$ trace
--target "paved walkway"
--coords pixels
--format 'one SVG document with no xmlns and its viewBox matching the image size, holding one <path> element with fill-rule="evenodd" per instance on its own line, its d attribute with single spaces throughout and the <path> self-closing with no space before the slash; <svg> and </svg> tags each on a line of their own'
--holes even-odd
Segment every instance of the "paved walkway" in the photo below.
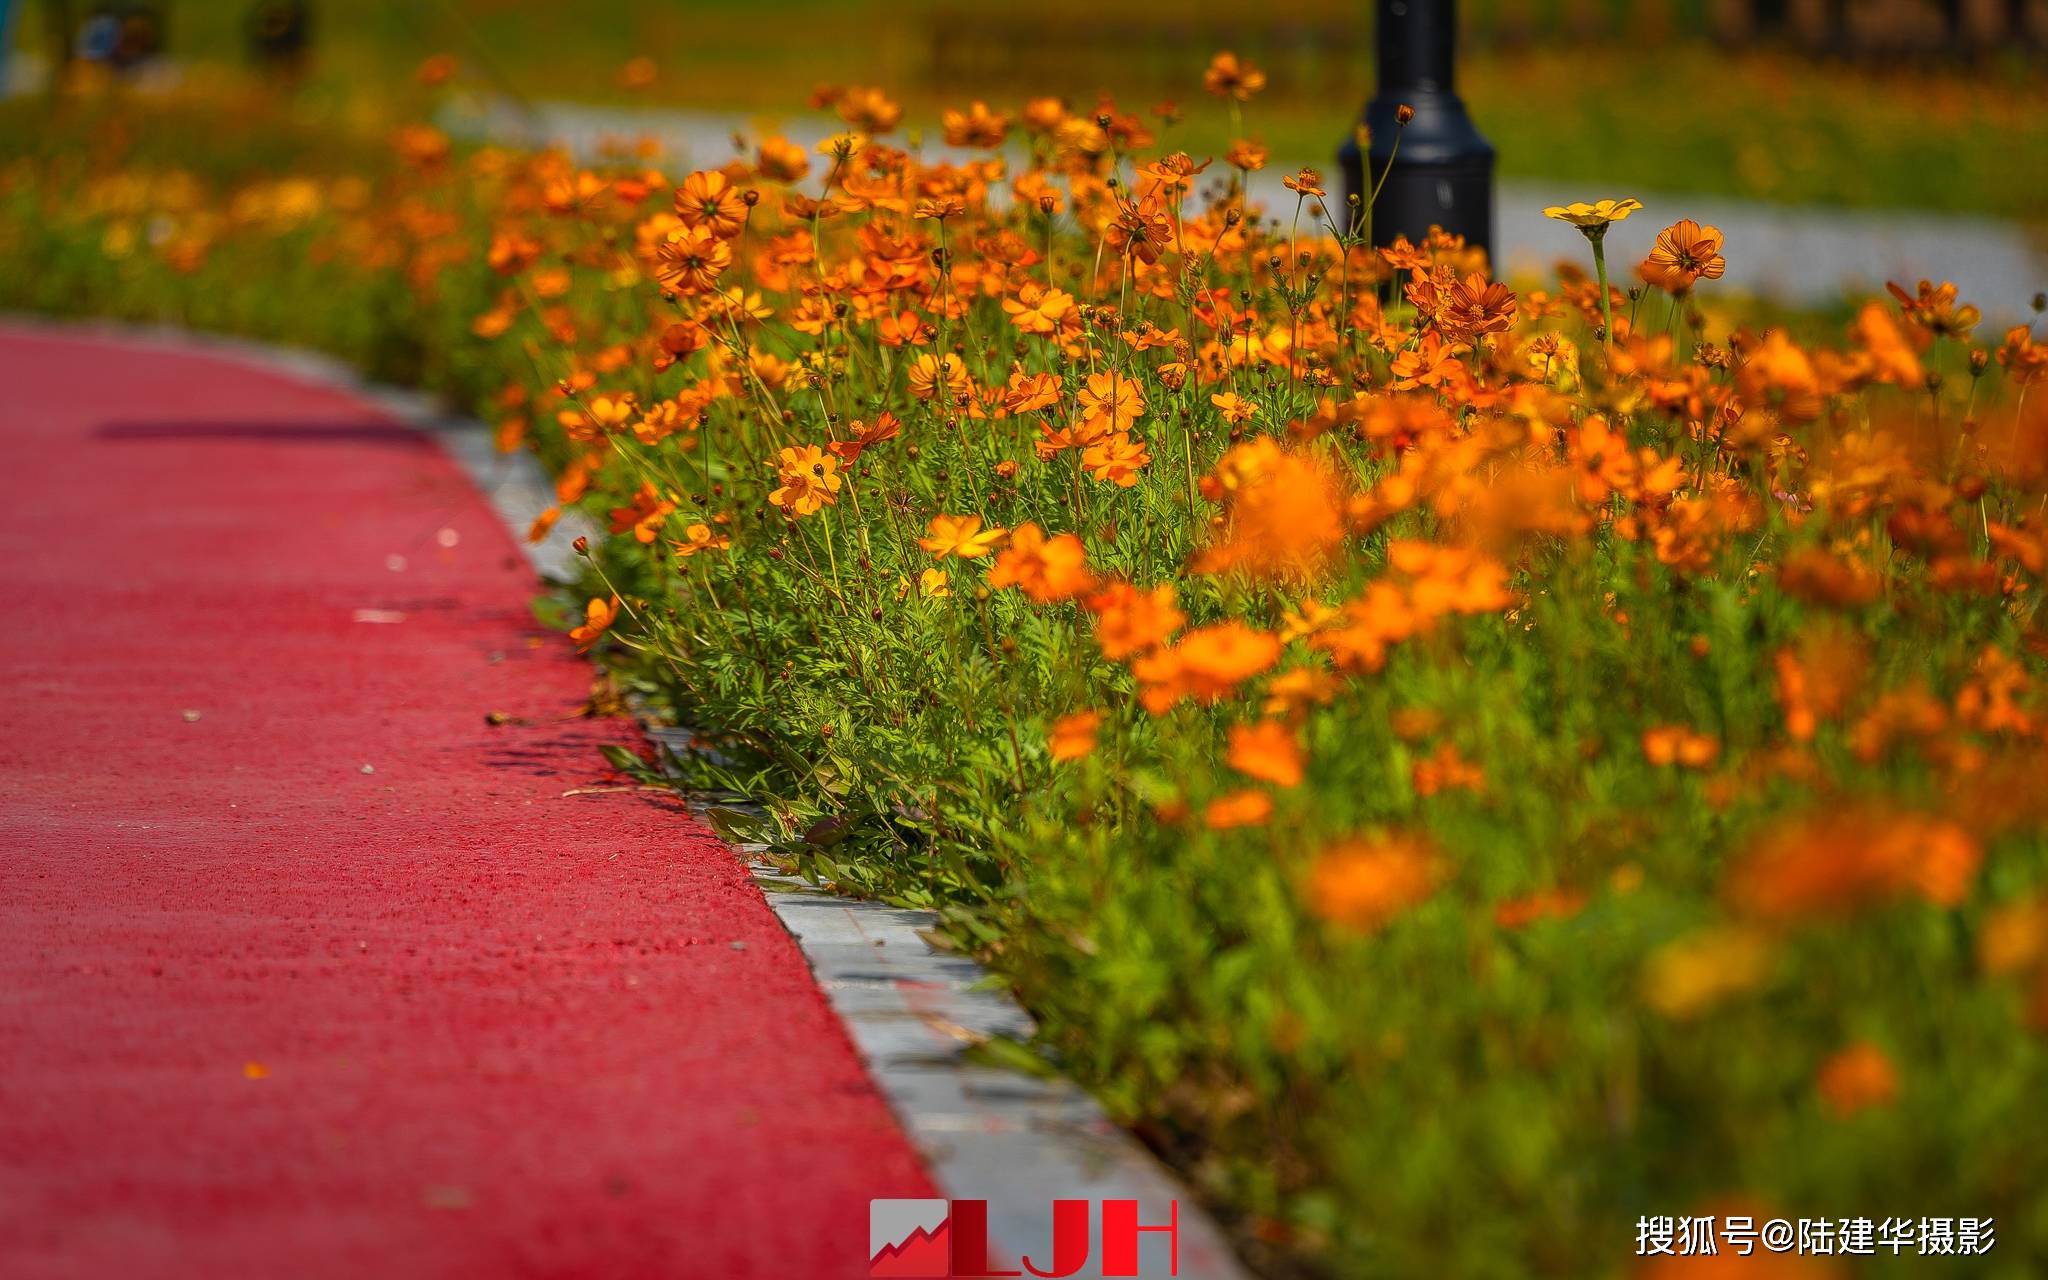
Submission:
<svg viewBox="0 0 2048 1280">
<path fill-rule="evenodd" d="M 0 642 L 0 1273 L 13 1280 L 83 1277 L 819 1277 L 865 1275 L 868 1197 L 934 1194 L 796 951 L 733 854 L 660 797 L 561 793 L 602 773 L 597 745 L 634 738 L 630 724 L 579 718 L 591 669 L 528 618 L 531 572 L 478 493 L 439 449 L 349 397 L 220 358 L 0 328 L 0 448 L 11 465 L 0 530 L 12 605 Z"/>
</svg>

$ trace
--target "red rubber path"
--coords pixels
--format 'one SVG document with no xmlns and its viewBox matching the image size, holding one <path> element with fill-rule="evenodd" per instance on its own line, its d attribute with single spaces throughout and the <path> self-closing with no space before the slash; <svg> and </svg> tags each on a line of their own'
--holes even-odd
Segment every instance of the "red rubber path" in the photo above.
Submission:
<svg viewBox="0 0 2048 1280">
<path fill-rule="evenodd" d="M 787 935 L 730 851 L 665 798 L 561 793 L 603 779 L 598 743 L 636 740 L 630 724 L 577 718 L 592 675 L 561 636 L 538 631 L 527 613 L 535 578 L 483 499 L 440 449 L 342 393 L 213 356 L 89 338 L 0 329 L 0 560 L 8 589 L 0 643 L 0 1276 L 53 1277 L 816 1277 L 865 1275 L 868 1197 L 934 1193 Z M 491 711 L 531 721 L 490 727 Z"/>
</svg>

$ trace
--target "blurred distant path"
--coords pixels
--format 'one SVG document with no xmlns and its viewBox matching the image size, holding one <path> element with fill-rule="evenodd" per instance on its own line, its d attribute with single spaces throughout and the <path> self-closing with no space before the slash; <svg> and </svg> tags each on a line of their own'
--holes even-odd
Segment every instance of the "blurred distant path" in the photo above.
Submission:
<svg viewBox="0 0 2048 1280">
<path fill-rule="evenodd" d="M 868 1197 L 934 1194 L 786 932 L 735 855 L 664 795 L 562 793 L 604 773 L 597 746 L 639 740 L 630 722 L 582 716 L 592 669 L 527 616 L 533 573 L 483 497 L 433 441 L 350 396 L 233 360 L 135 343 L 0 327 L 0 445 L 12 468 L 0 531 L 13 614 L 0 636 L 0 1273 L 9 1280 L 205 1278 L 826 1277 L 865 1275 Z"/>
<path fill-rule="evenodd" d="M 1663 194 L 1611 186 L 1564 186 L 1510 181 L 1497 191 L 1501 258 L 1510 273 L 1545 272 L 1561 256 L 1584 263 L 1586 244 L 1574 228 L 1542 217 L 1544 206 L 1625 195 L 1642 199 L 1646 210 L 1612 229 L 1607 240 L 1609 261 L 1627 279 L 1663 227 L 1686 216 L 1722 229 L 1727 239 L 1727 272 L 1718 289 L 1790 303 L 1820 305 L 1882 292 L 1885 281 L 1954 280 L 1962 297 L 1983 309 L 1988 327 L 2031 319 L 2030 299 L 2048 286 L 2048 241 L 2008 222 L 1944 214 L 1775 205 L 1726 197 Z M 713 167 L 733 156 L 732 134 L 760 137 L 756 116 L 702 112 L 609 109 L 562 103 L 541 103 L 529 115 L 499 102 L 448 115 L 446 125 L 467 136 L 565 145 L 585 157 L 598 155 L 609 142 L 652 135 L 674 156 L 694 166 Z M 1276 212 L 1291 209 L 1293 196 L 1280 187 L 1280 178 L 1305 164 L 1335 176 L 1331 156 L 1276 156 L 1255 179 L 1254 194 Z M 843 126 L 828 117 L 798 116 L 777 122 L 780 132 L 808 148 Z M 926 154 L 955 157 L 966 154 L 938 145 Z"/>
</svg>

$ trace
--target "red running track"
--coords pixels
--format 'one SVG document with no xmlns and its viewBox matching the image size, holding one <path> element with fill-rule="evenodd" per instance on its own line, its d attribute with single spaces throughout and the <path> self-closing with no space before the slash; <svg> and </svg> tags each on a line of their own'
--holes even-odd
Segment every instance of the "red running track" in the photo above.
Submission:
<svg viewBox="0 0 2048 1280">
<path fill-rule="evenodd" d="M 10 1280 L 289 1277 L 820 1277 L 864 1275 L 869 1196 L 931 1196 L 930 1183 L 790 941 L 730 851 L 671 802 L 646 795 L 562 796 L 603 774 L 599 743 L 636 740 L 630 724 L 577 718 L 592 672 L 528 614 L 533 574 L 483 498 L 440 449 L 349 396 L 222 358 L 97 339 L 0 329 L 0 556 L 9 590 L 0 643 L 0 1273 Z M 530 721 L 491 727 L 491 711 Z"/>
</svg>

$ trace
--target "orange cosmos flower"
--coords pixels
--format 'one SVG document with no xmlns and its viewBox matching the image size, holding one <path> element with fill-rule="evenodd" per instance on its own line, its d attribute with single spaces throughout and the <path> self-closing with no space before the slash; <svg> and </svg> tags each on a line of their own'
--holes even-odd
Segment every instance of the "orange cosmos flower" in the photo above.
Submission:
<svg viewBox="0 0 2048 1280">
<path fill-rule="evenodd" d="M 723 550 L 731 546 L 730 536 L 715 534 L 710 525 L 701 522 L 691 524 L 687 527 L 684 540 L 670 543 L 678 559 L 687 559 L 702 551 Z"/>
<path fill-rule="evenodd" d="M 637 397 L 633 392 L 614 395 L 601 395 L 590 397 L 584 404 L 583 408 L 590 421 L 603 431 L 615 431 L 630 424 L 639 412 Z"/>
<path fill-rule="evenodd" d="M 1252 789 L 1245 789 L 1224 794 L 1211 801 L 1204 809 L 1204 823 L 1212 830 L 1226 830 L 1249 826 L 1264 825 L 1274 812 L 1272 798 L 1264 792 Z"/>
<path fill-rule="evenodd" d="M 1444 316 L 1445 324 L 1465 340 L 1492 333 L 1505 332 L 1513 322 L 1517 307 L 1516 296 L 1504 284 L 1488 281 L 1482 274 L 1472 273 L 1451 288 Z"/>
<path fill-rule="evenodd" d="M 1506 589 L 1507 567 L 1471 547 L 1447 547 L 1414 540 L 1398 540 L 1388 544 L 1388 560 L 1394 569 L 1415 579 L 1408 588 L 1411 604 L 1418 618 L 1426 622 L 1446 614 L 1475 614 L 1502 611 L 1514 602 Z"/>
<path fill-rule="evenodd" d="M 614 595 L 608 600 L 593 597 L 587 603 L 584 623 L 572 629 L 569 634 L 570 638 L 577 643 L 579 652 L 588 650 L 613 623 L 618 615 L 619 599 Z"/>
<path fill-rule="evenodd" d="M 1343 540 L 1344 529 L 1339 483 L 1318 459 L 1303 453 L 1284 452 L 1266 436 L 1230 448 L 1202 484 L 1203 493 L 1225 504 L 1223 536 L 1194 559 L 1194 570 L 1208 575 L 1239 571 L 1262 577 L 1313 575 Z"/>
<path fill-rule="evenodd" d="M 1784 822 L 1766 831 L 1731 871 L 1726 888 L 1735 906 L 1763 918 L 1794 918 L 1818 914 L 1838 914 L 1914 895 L 1940 906 L 1955 907 L 1967 896 L 1982 858 L 1981 845 L 1967 832 L 1949 820 L 1873 807 L 1829 810 Z"/>
<path fill-rule="evenodd" d="M 1094 479 L 1125 488 L 1135 487 L 1140 470 L 1152 460 L 1146 443 L 1123 432 L 1113 432 L 1085 447 L 1082 457 L 1083 464 Z"/>
<path fill-rule="evenodd" d="M 864 425 L 859 419 L 850 423 L 849 427 L 855 434 L 853 439 L 845 441 L 829 441 L 825 448 L 843 461 L 852 463 L 867 449 L 900 436 L 901 424 L 892 413 L 884 411 L 872 425 Z"/>
<path fill-rule="evenodd" d="M 1908 295 L 1899 284 L 1887 282 L 1887 289 L 1901 305 L 1903 312 L 1917 325 L 1935 335 L 1963 339 L 1981 319 L 1981 311 L 1973 305 L 1957 306 L 1958 289 L 1954 282 L 1945 282 L 1937 286 L 1924 279 L 1918 282 L 1916 295 Z"/>
<path fill-rule="evenodd" d="M 1986 734 L 2030 734 L 2034 727 L 2034 717 L 2019 703 L 2030 691 L 2031 683 L 2024 665 L 1994 646 L 1986 646 L 1973 665 L 1971 678 L 1956 695 L 1956 712 L 1959 720 L 1975 731 Z"/>
<path fill-rule="evenodd" d="M 550 213 L 578 213 L 601 203 L 612 191 L 612 184 L 590 172 L 583 172 L 572 177 L 565 174 L 549 183 L 541 198 Z"/>
<path fill-rule="evenodd" d="M 1013 372 L 1006 387 L 1003 402 L 1005 410 L 1013 414 L 1023 414 L 1057 405 L 1063 389 L 1057 376 L 1051 373 L 1029 374 Z"/>
<path fill-rule="evenodd" d="M 1583 892 L 1571 889 L 1554 889 L 1530 894 L 1500 902 L 1494 913 L 1495 923 L 1502 928 L 1519 929 L 1545 919 L 1564 920 L 1576 915 L 1585 907 L 1587 899 Z"/>
<path fill-rule="evenodd" d="M 662 498 L 652 482 L 643 484 L 633 497 L 631 505 L 612 509 L 609 513 L 611 521 L 611 532 L 616 533 L 632 530 L 637 541 L 647 545 L 654 542 L 670 514 L 676 510 L 675 503 Z"/>
<path fill-rule="evenodd" d="M 1171 199 L 1192 190 L 1196 179 L 1213 161 L 1194 162 L 1185 152 L 1172 152 L 1138 169 L 1138 175 L 1144 182 L 1144 195 L 1157 195 Z"/>
<path fill-rule="evenodd" d="M 1711 736 L 1698 733 L 1683 725 L 1661 725 L 1648 728 L 1642 733 L 1641 744 L 1645 759 L 1653 766 L 1679 766 L 1701 770 L 1710 767 L 1719 756 L 1720 744 Z"/>
<path fill-rule="evenodd" d="M 1057 97 L 1042 97 L 1029 100 L 1024 106 L 1021 117 L 1026 129 L 1041 134 L 1053 132 L 1065 121 L 1067 113 L 1065 104 Z"/>
<path fill-rule="evenodd" d="M 1723 234 L 1719 229 L 1684 218 L 1661 231 L 1640 270 L 1645 281 L 1675 294 L 1687 291 L 1700 279 L 1720 279 L 1725 269 L 1725 261 L 1721 253 Z"/>
<path fill-rule="evenodd" d="M 2048 345 L 2034 342 L 2030 325 L 2017 325 L 2008 330 L 1996 355 L 1998 361 L 2016 384 L 2024 386 L 2048 376 Z"/>
<path fill-rule="evenodd" d="M 1485 773 L 1479 766 L 1463 758 L 1452 743 L 1443 741 L 1432 755 L 1417 761 L 1411 771 L 1411 782 L 1418 795 L 1430 796 L 1446 790 L 1462 789 L 1474 792 L 1483 791 L 1485 784 Z"/>
<path fill-rule="evenodd" d="M 757 151 L 757 169 L 763 177 L 784 182 L 796 182 L 809 172 L 809 161 L 803 148 L 780 136 L 763 139 Z"/>
<path fill-rule="evenodd" d="M 1424 334 L 1419 347 L 1402 349 L 1394 358 L 1390 369 L 1395 379 L 1390 385 L 1393 390 L 1409 390 L 1421 387 L 1442 387 L 1463 371 L 1456 358 L 1470 348 L 1460 342 L 1446 342 L 1437 330 L 1433 328 Z"/>
<path fill-rule="evenodd" d="M 1415 246 L 1404 236 L 1397 236 L 1391 245 L 1378 250 L 1379 256 L 1395 271 L 1426 271 L 1432 266 L 1432 260 L 1428 252 Z"/>
<path fill-rule="evenodd" d="M 1019 208 L 1036 211 L 1049 217 L 1062 211 L 1065 205 L 1065 196 L 1043 171 L 1031 170 L 1018 176 L 1013 182 L 1012 187 Z"/>
<path fill-rule="evenodd" d="M 1001 145 L 1009 129 L 1009 117 L 1005 114 L 991 111 L 984 102 L 974 101 L 966 112 L 948 108 L 941 115 L 944 137 L 949 146 L 993 148 Z"/>
<path fill-rule="evenodd" d="M 799 222 L 828 219 L 849 211 L 856 206 L 841 203 L 833 198 L 813 199 L 796 192 L 792 192 L 785 196 L 783 204 L 784 211 L 791 220 Z"/>
<path fill-rule="evenodd" d="M 1176 590 L 1169 584 L 1162 584 L 1146 592 L 1126 582 L 1117 582 L 1090 597 L 1085 603 L 1097 616 L 1096 640 L 1105 658 L 1119 661 L 1165 644 L 1186 621 L 1185 614 L 1176 607 Z"/>
<path fill-rule="evenodd" d="M 643 55 L 629 59 L 619 70 L 617 79 L 621 86 L 630 89 L 644 89 L 652 86 L 658 78 L 658 64 L 650 57 Z"/>
<path fill-rule="evenodd" d="M 1160 714 L 1184 696 L 1210 704 L 1233 692 L 1239 684 L 1271 668 L 1277 662 L 1281 647 L 1277 637 L 1232 620 L 1189 632 L 1174 648 L 1159 650 L 1134 662 L 1132 672 L 1146 688 L 1140 695 L 1148 710 Z"/>
<path fill-rule="evenodd" d="M 902 118 L 902 108 L 887 97 L 881 89 L 872 87 L 855 87 L 847 90 L 838 100 L 837 110 L 840 117 L 855 128 L 869 135 L 886 134 L 895 128 Z"/>
<path fill-rule="evenodd" d="M 1041 460 L 1047 460 L 1069 450 L 1083 447 L 1087 442 L 1079 428 L 1065 429 L 1056 429 L 1049 420 L 1041 419 L 1039 428 L 1041 437 L 1033 442 L 1035 455 Z"/>
<path fill-rule="evenodd" d="M 964 365 L 957 357 L 949 353 L 942 355 L 925 353 L 919 355 L 910 368 L 908 378 L 910 392 L 919 400 L 931 400 L 940 396 L 948 403 L 958 403 L 968 390 L 968 375 Z"/>
<path fill-rule="evenodd" d="M 458 70 L 458 63 L 452 55 L 444 53 L 431 55 L 422 61 L 415 71 L 416 82 L 424 87 L 438 87 L 450 81 Z"/>
<path fill-rule="evenodd" d="M 1085 548 L 1078 537 L 1066 532 L 1049 538 L 1035 522 L 1024 522 L 1012 532 L 1009 545 L 998 557 L 986 580 L 991 588 L 1017 587 L 1038 604 L 1068 599 L 1089 590 L 1093 580 L 1087 568 Z"/>
<path fill-rule="evenodd" d="M 1338 620 L 1340 613 L 1311 597 L 1303 600 L 1299 606 L 1284 611 L 1280 637 L 1283 643 L 1310 636 Z"/>
<path fill-rule="evenodd" d="M 530 543 L 538 543 L 544 541 L 560 519 L 563 510 L 558 506 L 550 506 L 541 512 L 534 520 L 527 531 L 526 538 Z"/>
<path fill-rule="evenodd" d="M 1830 1057 L 1819 1069 L 1816 1084 L 1822 1098 L 1839 1117 L 1846 1117 L 1864 1109 L 1887 1105 L 1895 1100 L 1899 1091 L 1897 1073 L 1888 1057 L 1876 1046 L 1865 1040 L 1850 1045 Z"/>
<path fill-rule="evenodd" d="M 1319 667 L 1305 666 L 1291 669 L 1275 676 L 1266 683 L 1263 710 L 1267 715 L 1299 720 L 1313 705 L 1327 705 L 1333 701 L 1338 691 L 1338 684 L 1330 674 Z"/>
<path fill-rule="evenodd" d="M 632 427 L 632 435 L 643 444 L 653 445 L 697 423 L 701 411 L 700 407 L 681 403 L 674 399 L 665 399 L 646 409 Z"/>
<path fill-rule="evenodd" d="M 1264 168 L 1269 156 L 1268 149 L 1263 143 L 1247 139 L 1236 139 L 1230 144 L 1225 157 L 1227 164 L 1246 173 L 1256 172 Z"/>
<path fill-rule="evenodd" d="M 1091 374 L 1077 398 L 1084 415 L 1082 426 L 1091 433 L 1099 433 L 1125 430 L 1146 412 L 1146 404 L 1139 384 L 1132 378 L 1112 372 Z"/>
<path fill-rule="evenodd" d="M 844 482 L 838 473 L 839 460 L 816 446 L 782 448 L 776 464 L 781 485 L 770 493 L 769 501 L 794 517 L 806 516 L 836 502 L 836 495 Z"/>
<path fill-rule="evenodd" d="M 723 240 L 739 235 L 745 225 L 747 208 L 741 194 L 722 171 L 692 172 L 675 192 L 674 205 L 677 214 L 688 227 L 706 229 Z"/>
<path fill-rule="evenodd" d="M 1041 336 L 1054 334 L 1059 330 L 1061 322 L 1074 307 L 1074 298 L 1064 291 L 1048 288 L 1035 282 L 1027 282 L 1021 286 L 1015 299 L 1003 299 L 1002 306 L 1014 326 L 1024 333 Z"/>
<path fill-rule="evenodd" d="M 1227 423 L 1237 424 L 1248 420 L 1259 412 L 1257 405 L 1232 393 L 1214 394 L 1210 397 L 1212 404 L 1218 408 Z"/>
<path fill-rule="evenodd" d="M 1820 381 L 1811 359 L 1782 329 L 1772 329 L 1765 334 L 1761 343 L 1748 353 L 1737 373 L 1737 383 L 1745 404 L 1776 407 L 1783 418 L 1794 422 L 1807 421 L 1819 416 L 1823 403 Z"/>
<path fill-rule="evenodd" d="M 2048 897 L 2032 897 L 2002 906 L 1987 916 L 1977 942 L 1979 962 L 1987 973 L 1999 976 L 2021 973 L 2037 968 L 2048 969 Z"/>
<path fill-rule="evenodd" d="M 877 337 L 885 346 L 928 345 L 936 336 L 936 328 L 914 311 L 906 310 L 898 314 L 884 314 L 877 327 Z"/>
<path fill-rule="evenodd" d="M 1396 834 L 1384 837 L 1351 839 L 1332 845 L 1318 855 L 1309 876 L 1309 909 L 1327 920 L 1360 932 L 1376 931 L 1434 894 L 1442 873 L 1439 860 L 1422 836 Z"/>
<path fill-rule="evenodd" d="M 1008 532 L 1000 528 L 982 529 L 982 517 L 973 515 L 960 516 L 938 515 L 930 519 L 928 536 L 920 539 L 919 546 L 941 559 L 951 556 L 971 559 L 989 554 Z"/>
<path fill-rule="evenodd" d="M 1786 593 L 1809 603 L 1843 607 L 1857 606 L 1874 602 L 1883 592 L 1883 578 L 1861 559 L 1839 557 L 1820 547 L 1806 547 L 1784 556 L 1778 567 L 1778 584 Z"/>
<path fill-rule="evenodd" d="M 657 248 L 657 277 L 664 286 L 679 293 L 698 293 L 712 288 L 719 276 L 730 267 L 733 257 L 731 246 L 707 227 L 680 228 Z"/>
<path fill-rule="evenodd" d="M 1120 256 L 1130 256 L 1149 265 L 1157 262 L 1161 253 L 1173 240 L 1172 228 L 1166 213 L 1159 205 L 1156 196 L 1148 196 L 1137 204 L 1118 203 L 1116 217 L 1105 230 L 1105 244 Z"/>
<path fill-rule="evenodd" d="M 1249 63 L 1241 61 L 1233 51 L 1224 51 L 1216 53 L 1204 74 L 1204 88 L 1217 97 L 1232 98 L 1245 103 L 1265 87 L 1267 80 L 1266 74 Z"/>
<path fill-rule="evenodd" d="M 1299 785 L 1304 777 L 1303 753 L 1294 732 L 1279 721 L 1268 720 L 1248 725 L 1235 725 L 1230 728 L 1226 762 L 1234 769 L 1251 777 L 1289 788 Z"/>
<path fill-rule="evenodd" d="M 1303 167 L 1295 174 L 1282 178 L 1282 186 L 1305 197 L 1326 198 L 1327 194 L 1321 185 L 1322 179 L 1320 172 L 1312 168 Z"/>
<path fill-rule="evenodd" d="M 1084 710 L 1062 717 L 1054 722 L 1048 738 L 1049 753 L 1055 761 L 1068 762 L 1084 758 L 1095 750 L 1097 743 L 1097 733 L 1104 716 L 1100 711 Z"/>
<path fill-rule="evenodd" d="M 956 195 L 945 195 L 919 200 L 913 208 L 912 217 L 922 220 L 934 219 L 941 220 L 962 215 L 968 210 L 965 200 Z"/>
<path fill-rule="evenodd" d="M 447 137 L 438 130 L 423 124 L 410 124 L 398 129 L 393 136 L 394 147 L 405 162 L 423 170 L 437 169 L 447 161 L 451 153 L 451 145 Z"/>
</svg>

